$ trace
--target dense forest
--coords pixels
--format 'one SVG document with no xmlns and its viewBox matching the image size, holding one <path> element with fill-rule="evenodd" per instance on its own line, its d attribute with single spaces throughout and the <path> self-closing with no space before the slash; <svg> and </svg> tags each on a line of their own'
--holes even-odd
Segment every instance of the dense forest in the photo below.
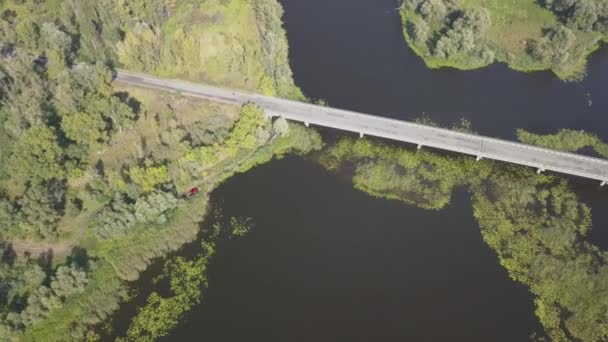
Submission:
<svg viewBox="0 0 608 342">
<path fill-rule="evenodd" d="M 438 210 L 449 204 L 452 193 L 456 187 L 467 187 L 473 199 L 473 213 L 479 224 L 483 239 L 497 254 L 501 265 L 507 269 L 511 278 L 527 286 L 535 297 L 536 314 L 551 341 L 606 341 L 608 337 L 608 253 L 585 241 L 591 225 L 591 213 L 589 208 L 579 200 L 566 181 L 553 176 L 539 175 L 532 170 L 491 161 L 477 161 L 469 157 L 449 157 L 426 151 L 417 151 L 363 139 L 344 138 L 324 152 L 320 160 L 324 166 L 341 174 L 350 172 L 355 187 L 374 196 L 402 201 L 425 209 Z M 540 341 L 546 340 L 541 336 L 537 336 Z"/>
<path fill-rule="evenodd" d="M 273 0 L 128 1 L 124 0 L 1 0 L 0 5 L 0 235 L 2 254 L 0 269 L 0 339 L 45 341 L 94 340 L 98 337 L 91 329 L 128 297 L 124 282 L 135 279 L 151 260 L 195 238 L 205 213 L 208 192 L 229 176 L 292 150 L 305 152 L 320 146 L 320 138 L 313 132 L 280 120 L 271 123 L 260 109 L 252 104 L 239 108 L 112 84 L 115 67 L 238 87 L 286 97 L 303 98 L 294 85 L 287 60 L 287 45 L 281 25 L 281 7 Z M 201 193 L 192 199 L 184 195 L 190 187 L 200 187 Z"/>
<path fill-rule="evenodd" d="M 520 0 L 507 2 L 496 0 L 487 1 L 473 0 L 404 0 L 402 10 L 405 36 L 412 47 L 431 67 L 447 66 L 462 69 L 470 69 L 482 67 L 496 61 L 506 62 L 512 68 L 525 71 L 550 69 L 562 78 L 570 79 L 583 77 L 587 55 L 608 39 L 608 3 L 600 0 Z"/>
</svg>

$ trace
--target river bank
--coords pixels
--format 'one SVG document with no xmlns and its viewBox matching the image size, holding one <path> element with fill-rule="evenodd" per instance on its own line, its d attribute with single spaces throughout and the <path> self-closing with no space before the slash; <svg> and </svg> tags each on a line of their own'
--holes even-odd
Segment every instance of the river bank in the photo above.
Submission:
<svg viewBox="0 0 608 342">
<path fill-rule="evenodd" d="M 508 278 L 494 251 L 486 247 L 471 214 L 471 200 L 464 192 L 448 193 L 449 203 L 443 210 L 428 212 L 391 201 L 372 199 L 352 188 L 351 182 L 331 175 L 313 163 L 295 157 L 271 163 L 229 180 L 215 193 L 212 201 L 231 215 L 251 217 L 256 224 L 250 234 L 239 240 L 223 242 L 209 267 L 209 286 L 202 305 L 195 307 L 166 339 L 194 340 L 203 335 L 217 340 L 259 337 L 266 340 L 343 338 L 367 340 L 385 336 L 388 341 L 393 336 L 422 339 L 431 334 L 436 340 L 457 335 L 472 340 L 526 339 L 530 334 L 543 335 L 534 313 L 533 300 L 528 291 Z M 424 113 L 447 127 L 465 115 L 479 132 L 513 139 L 516 128 L 525 128 L 542 134 L 564 127 L 584 128 L 606 138 L 608 129 L 603 111 L 607 102 L 599 96 L 607 65 L 602 56 L 592 56 L 590 77 L 581 83 L 564 84 L 548 73 L 517 74 L 500 65 L 466 73 L 450 70 L 430 71 L 404 47 L 400 23 L 391 1 L 377 2 L 283 1 L 291 51 L 291 60 L 297 82 L 309 97 L 326 99 L 330 105 L 412 120 Z M 583 202 L 601 209 L 603 198 L 596 185 L 574 180 L 572 185 Z M 593 227 L 591 234 L 601 241 L 605 227 Z M 347 22 L 376 23 L 365 27 L 338 25 Z M 451 329 L 436 329 L 437 312 L 442 312 L 441 325 Z M 132 315 L 119 313 L 117 319 L 126 322 Z M 327 141 L 337 140 L 335 133 L 330 132 Z M 479 321 L 484 321 L 488 330 L 479 329 Z M 310 25 L 310 16 L 316 17 L 317 25 Z M 269 200 L 258 200 L 261 193 Z"/>
<path fill-rule="evenodd" d="M 339 2 L 310 1 L 305 3 L 285 0 L 286 24 L 291 50 L 291 62 L 297 82 L 309 97 L 326 99 L 329 105 L 411 120 L 424 113 L 444 126 L 450 126 L 463 116 L 472 120 L 475 131 L 514 139 L 517 127 L 540 133 L 548 133 L 564 127 L 589 130 L 604 138 L 608 136 L 606 120 L 602 113 L 606 103 L 599 95 L 604 78 L 602 71 L 608 66 L 602 51 L 591 58 L 589 77 L 580 83 L 564 83 L 548 73 L 518 74 L 499 64 L 467 73 L 450 70 L 428 71 L 420 59 L 404 48 L 400 21 L 391 2 Z M 321 272 L 342 275 L 339 266 L 352 271 L 353 277 L 329 289 L 356 292 L 352 284 L 367 284 L 366 288 L 383 287 L 382 276 L 376 272 L 372 278 L 379 279 L 377 286 L 361 279 L 366 273 L 355 265 L 371 265 L 367 269 L 392 269 L 384 265 L 361 260 L 357 255 L 374 241 L 383 241 L 383 236 L 395 236 L 394 227 L 402 222 L 419 222 L 427 228 L 431 219 L 418 217 L 420 210 L 411 211 L 409 206 L 397 205 L 399 213 L 407 211 L 407 216 L 396 220 L 397 212 L 375 216 L 376 206 L 395 205 L 380 199 L 378 204 L 352 205 L 347 199 L 357 196 L 351 193 L 318 196 L 328 201 L 314 211 L 296 200 L 308 191 L 319 194 L 313 182 L 320 182 L 322 188 L 330 188 L 329 182 L 343 182 L 334 177 L 328 182 L 314 168 L 298 161 L 293 168 L 269 164 L 243 176 L 246 180 L 231 188 L 235 199 L 218 202 L 228 209 L 235 200 L 241 209 L 238 213 L 255 218 L 261 206 L 268 206 L 271 219 L 258 217 L 257 229 L 272 231 L 274 238 L 268 232 L 256 238 L 256 229 L 233 247 L 227 246 L 216 266 L 211 265 L 210 286 L 204 303 L 193 310 L 171 337 L 187 340 L 204 335 L 214 338 L 264 336 L 268 340 L 284 338 L 292 331 L 304 329 L 299 323 L 311 319 L 306 309 L 299 313 L 278 303 L 291 303 L 300 308 L 306 307 L 296 294 L 308 293 L 297 285 L 308 284 L 321 294 L 320 285 L 304 277 Z M 398 325 L 407 326 L 412 335 L 418 332 L 403 319 L 392 325 L 369 318 L 365 312 L 381 312 L 380 307 L 391 307 L 390 317 L 404 317 L 402 311 L 387 304 L 376 307 L 368 301 L 350 315 L 336 305 L 334 310 L 313 301 L 310 311 L 317 313 L 325 309 L 355 326 L 370 326 L 369 330 L 347 330 L 340 322 L 330 325 L 322 317 L 307 328 L 310 333 L 307 338 L 321 339 L 325 336 L 348 336 L 356 340 L 356 333 L 373 339 L 383 328 L 399 336 L 409 336 Z M 300 259 L 313 258 L 306 245 L 288 244 L 295 233 L 299 241 L 310 241 L 311 246 L 326 238 L 332 245 L 314 249 L 323 261 L 315 263 L 320 269 L 281 261 L 290 250 Z M 478 224 L 469 222 L 448 208 L 456 206 L 466 213 L 467 196 L 462 197 L 457 193 L 451 199 L 449 207 L 432 215 L 448 212 L 442 222 L 453 222 L 454 228 L 448 232 L 460 232 Z M 600 209 L 604 191 L 598 191 L 598 185 L 570 179 L 580 200 Z M 505 318 L 504 324 L 513 329 L 521 328 L 523 339 L 535 331 L 538 337 L 544 333 L 535 326 L 537 318 L 532 317 L 529 324 Z M 249 199 L 245 194 L 262 192 L 266 194 L 280 193 L 280 203 L 260 203 Z M 342 255 L 346 248 L 340 241 L 352 241 L 359 236 L 368 236 L 352 251 L 353 265 Z M 366 223 L 364 228 L 378 234 L 360 235 L 357 229 L 350 235 L 357 219 Z M 604 226 L 594 226 L 590 233 L 603 243 Z M 464 336 L 474 336 L 476 328 L 461 322 Z M 367 22 L 364 27 L 338 25 L 344 22 Z M 295 174 L 297 181 L 285 180 L 278 175 Z M 437 233 L 432 239 L 440 238 L 446 231 L 443 223 Z M 517 315 L 534 311 L 522 304 Z M 287 264 L 296 268 L 293 275 L 285 274 L 288 268 Z M 307 19 L 314 15 L 317 25 L 310 26 Z M 336 208 L 344 208 L 347 213 L 333 215 Z M 309 236 L 306 230 L 318 226 L 319 230 Z M 420 244 L 431 250 L 436 241 Z M 451 295 L 442 297 L 447 302 L 455 300 Z M 335 140 L 335 133 L 330 132 L 328 141 Z M 272 247 L 277 248 L 276 254 L 265 251 Z M 531 297 L 524 296 L 523 302 L 532 303 Z M 601 209 L 597 223 L 604 222 Z M 329 262 L 337 268 L 320 267 Z M 272 297 L 273 292 L 284 293 L 278 298 Z M 361 324 L 360 317 L 368 317 L 366 324 Z M 320 221 L 309 222 L 316 216 L 321 216 Z M 286 220 L 296 217 L 295 221 L 278 221 L 282 217 Z M 384 292 L 377 290 L 375 300 Z M 420 304 L 416 308 L 421 311 L 426 305 Z M 325 298 L 340 296 L 334 292 Z M 314 296 L 302 296 L 310 302 Z M 279 313 L 290 312 L 287 318 Z M 321 330 L 329 335 L 317 335 Z M 259 264 L 250 260 L 260 258 Z M 296 224 L 303 220 L 309 224 Z M 343 186 L 351 186 L 348 180 Z M 263 284 L 267 290 L 255 284 Z"/>
</svg>

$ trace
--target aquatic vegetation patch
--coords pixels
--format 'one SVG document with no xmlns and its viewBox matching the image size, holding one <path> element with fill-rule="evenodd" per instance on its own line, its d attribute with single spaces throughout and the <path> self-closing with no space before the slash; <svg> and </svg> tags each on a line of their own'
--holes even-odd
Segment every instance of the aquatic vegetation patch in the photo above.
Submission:
<svg viewBox="0 0 608 342">
<path fill-rule="evenodd" d="M 217 241 L 222 235 L 230 237 L 241 237 L 247 234 L 252 227 L 251 219 L 236 217 L 224 219 L 216 212 L 215 217 L 216 222 L 208 226 L 201 237 L 201 252 L 193 258 L 187 260 L 183 257 L 169 258 L 164 264 L 163 271 L 158 281 L 166 283 L 169 288 L 169 293 L 165 296 L 154 290 L 148 297 L 144 306 L 140 307 L 131 322 L 125 336 L 117 338 L 116 341 L 155 341 L 159 338 L 167 335 L 175 328 L 186 313 L 195 305 L 200 303 L 201 297 L 208 284 L 206 276 L 207 265 L 215 253 Z"/>
<path fill-rule="evenodd" d="M 608 337 L 608 266 L 605 262 L 608 253 L 584 241 L 591 226 L 591 210 L 580 201 L 565 181 L 557 177 L 536 174 L 532 170 L 491 161 L 476 161 L 471 157 L 450 157 L 427 151 L 418 151 L 363 139 L 344 138 L 324 151 L 319 161 L 328 168 L 335 170 L 349 166 L 355 187 L 377 197 L 397 200 L 427 209 L 440 209 L 449 203 L 451 193 L 456 186 L 467 186 L 473 199 L 473 213 L 479 224 L 484 241 L 496 252 L 501 265 L 507 269 L 511 278 L 527 286 L 535 296 L 536 314 L 552 341 L 605 341 Z"/>
<path fill-rule="evenodd" d="M 547 135 L 535 134 L 518 128 L 517 132 L 517 136 L 520 141 L 527 144 L 560 150 L 568 152 L 576 152 L 584 148 L 589 147 L 593 149 L 597 153 L 604 158 L 608 158 L 608 143 L 606 143 L 596 135 L 587 132 L 567 129 L 563 129 L 554 134 L 545 134 Z"/>
</svg>

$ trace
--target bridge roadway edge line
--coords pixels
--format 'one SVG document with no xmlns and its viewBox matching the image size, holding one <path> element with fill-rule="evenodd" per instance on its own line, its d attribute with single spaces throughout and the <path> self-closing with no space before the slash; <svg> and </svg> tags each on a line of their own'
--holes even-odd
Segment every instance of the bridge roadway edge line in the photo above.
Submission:
<svg viewBox="0 0 608 342">
<path fill-rule="evenodd" d="M 319 106 L 307 103 L 261 95 L 240 90 L 223 88 L 180 80 L 167 79 L 139 73 L 119 70 L 116 75 L 115 82 L 149 88 L 230 104 L 240 105 L 250 102 L 258 104 L 274 117 L 281 116 L 290 120 L 377 137 L 435 148 L 448 151 L 510 163 L 596 180 L 603 182 L 608 181 L 608 160 L 555 150 L 484 136 L 466 133 L 389 118 L 354 112 L 337 108 Z M 478 141 L 479 150 L 443 144 L 435 139 L 416 139 L 392 133 L 381 133 L 379 127 L 360 126 L 343 123 L 342 125 L 315 118 L 319 116 L 333 116 L 328 112 L 341 113 L 343 121 L 354 117 L 366 121 L 370 120 L 378 124 L 392 124 L 391 127 L 404 130 L 408 129 L 432 132 L 440 136 L 445 135 L 445 138 L 461 139 L 465 142 L 471 142 Z M 547 157 L 554 156 L 564 158 L 576 164 L 586 163 L 603 169 L 603 173 L 588 172 L 560 167 L 556 161 L 554 165 L 543 164 L 528 160 L 517 160 L 508 156 L 486 152 L 488 142 L 496 144 L 496 150 L 500 147 L 528 150 Z M 299 111 L 308 110 L 321 112 L 308 118 L 302 118 L 302 114 L 296 114 L 290 115 L 288 110 L 278 111 L 270 107 L 274 104 L 286 107 L 290 106 Z M 225 94 L 230 93 L 231 98 Z"/>
</svg>

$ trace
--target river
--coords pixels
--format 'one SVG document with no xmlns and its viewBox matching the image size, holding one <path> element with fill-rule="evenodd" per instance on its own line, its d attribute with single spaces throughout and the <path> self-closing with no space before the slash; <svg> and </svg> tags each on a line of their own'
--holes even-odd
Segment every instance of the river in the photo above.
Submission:
<svg viewBox="0 0 608 342">
<path fill-rule="evenodd" d="M 608 98 L 605 87 L 608 70 L 608 48 L 593 54 L 589 62 L 589 73 L 582 83 L 563 83 L 550 72 L 522 73 L 513 71 L 499 63 L 477 70 L 464 72 L 450 69 L 432 70 L 426 68 L 423 61 L 412 52 L 404 42 L 395 0 L 282 0 L 285 11 L 284 19 L 290 45 L 291 63 L 296 82 L 309 97 L 325 99 L 332 106 L 406 120 L 418 118 L 424 113 L 438 123 L 448 125 L 458 121 L 462 117 L 469 119 L 477 131 L 486 135 L 510 139 L 514 138 L 516 128 L 524 128 L 538 133 L 549 132 L 562 128 L 585 129 L 608 138 Z M 588 95 L 593 103 L 589 107 Z"/>
<path fill-rule="evenodd" d="M 209 270 L 209 286 L 202 304 L 195 307 L 166 341 L 526 341 L 532 333 L 542 334 L 528 289 L 510 280 L 493 251 L 483 241 L 472 213 L 470 196 L 463 190 L 456 191 L 449 206 L 439 211 L 427 211 L 395 201 L 376 199 L 354 189 L 350 182 L 325 170 L 309 159 L 289 157 L 233 177 L 214 192 L 213 203 L 228 215 L 252 217 L 255 227 L 246 237 L 221 242 Z M 394 0 L 282 0 L 295 80 L 308 97 L 325 99 L 332 106 L 396 118 L 411 120 L 425 114 L 442 125 L 450 125 L 465 116 L 481 134 L 513 139 L 516 127 L 546 134 L 560 128 L 584 129 L 608 139 L 608 99 L 601 85 L 608 80 L 608 50 L 597 51 L 589 60 L 589 75 L 581 82 L 565 84 L 548 72 L 519 73 L 499 64 L 475 71 L 431 70 L 405 46 Z M 583 201 L 592 206 L 594 227 L 589 239 L 604 249 L 608 248 L 608 192 L 591 181 L 571 178 L 571 184 Z M 133 308 L 118 312 L 117 331 L 125 328 Z M 138 284 L 142 289 L 159 267 L 152 267 Z M 194 253 L 192 244 L 179 253 L 186 255 Z"/>
<path fill-rule="evenodd" d="M 193 310 L 184 323 L 166 341 L 353 341 L 442 341 L 451 339 L 466 341 L 522 341 L 533 331 L 539 331 L 527 289 L 512 282 L 498 264 L 494 253 L 484 244 L 472 215 L 470 199 L 465 191 L 456 192 L 452 206 L 438 212 L 422 210 L 393 201 L 378 200 L 353 189 L 351 183 L 306 160 L 293 157 L 259 167 L 222 185 L 213 200 L 228 215 L 253 217 L 255 228 L 241 240 L 229 241 L 219 246 L 209 273 L 210 284 L 204 303 Z"/>
</svg>

